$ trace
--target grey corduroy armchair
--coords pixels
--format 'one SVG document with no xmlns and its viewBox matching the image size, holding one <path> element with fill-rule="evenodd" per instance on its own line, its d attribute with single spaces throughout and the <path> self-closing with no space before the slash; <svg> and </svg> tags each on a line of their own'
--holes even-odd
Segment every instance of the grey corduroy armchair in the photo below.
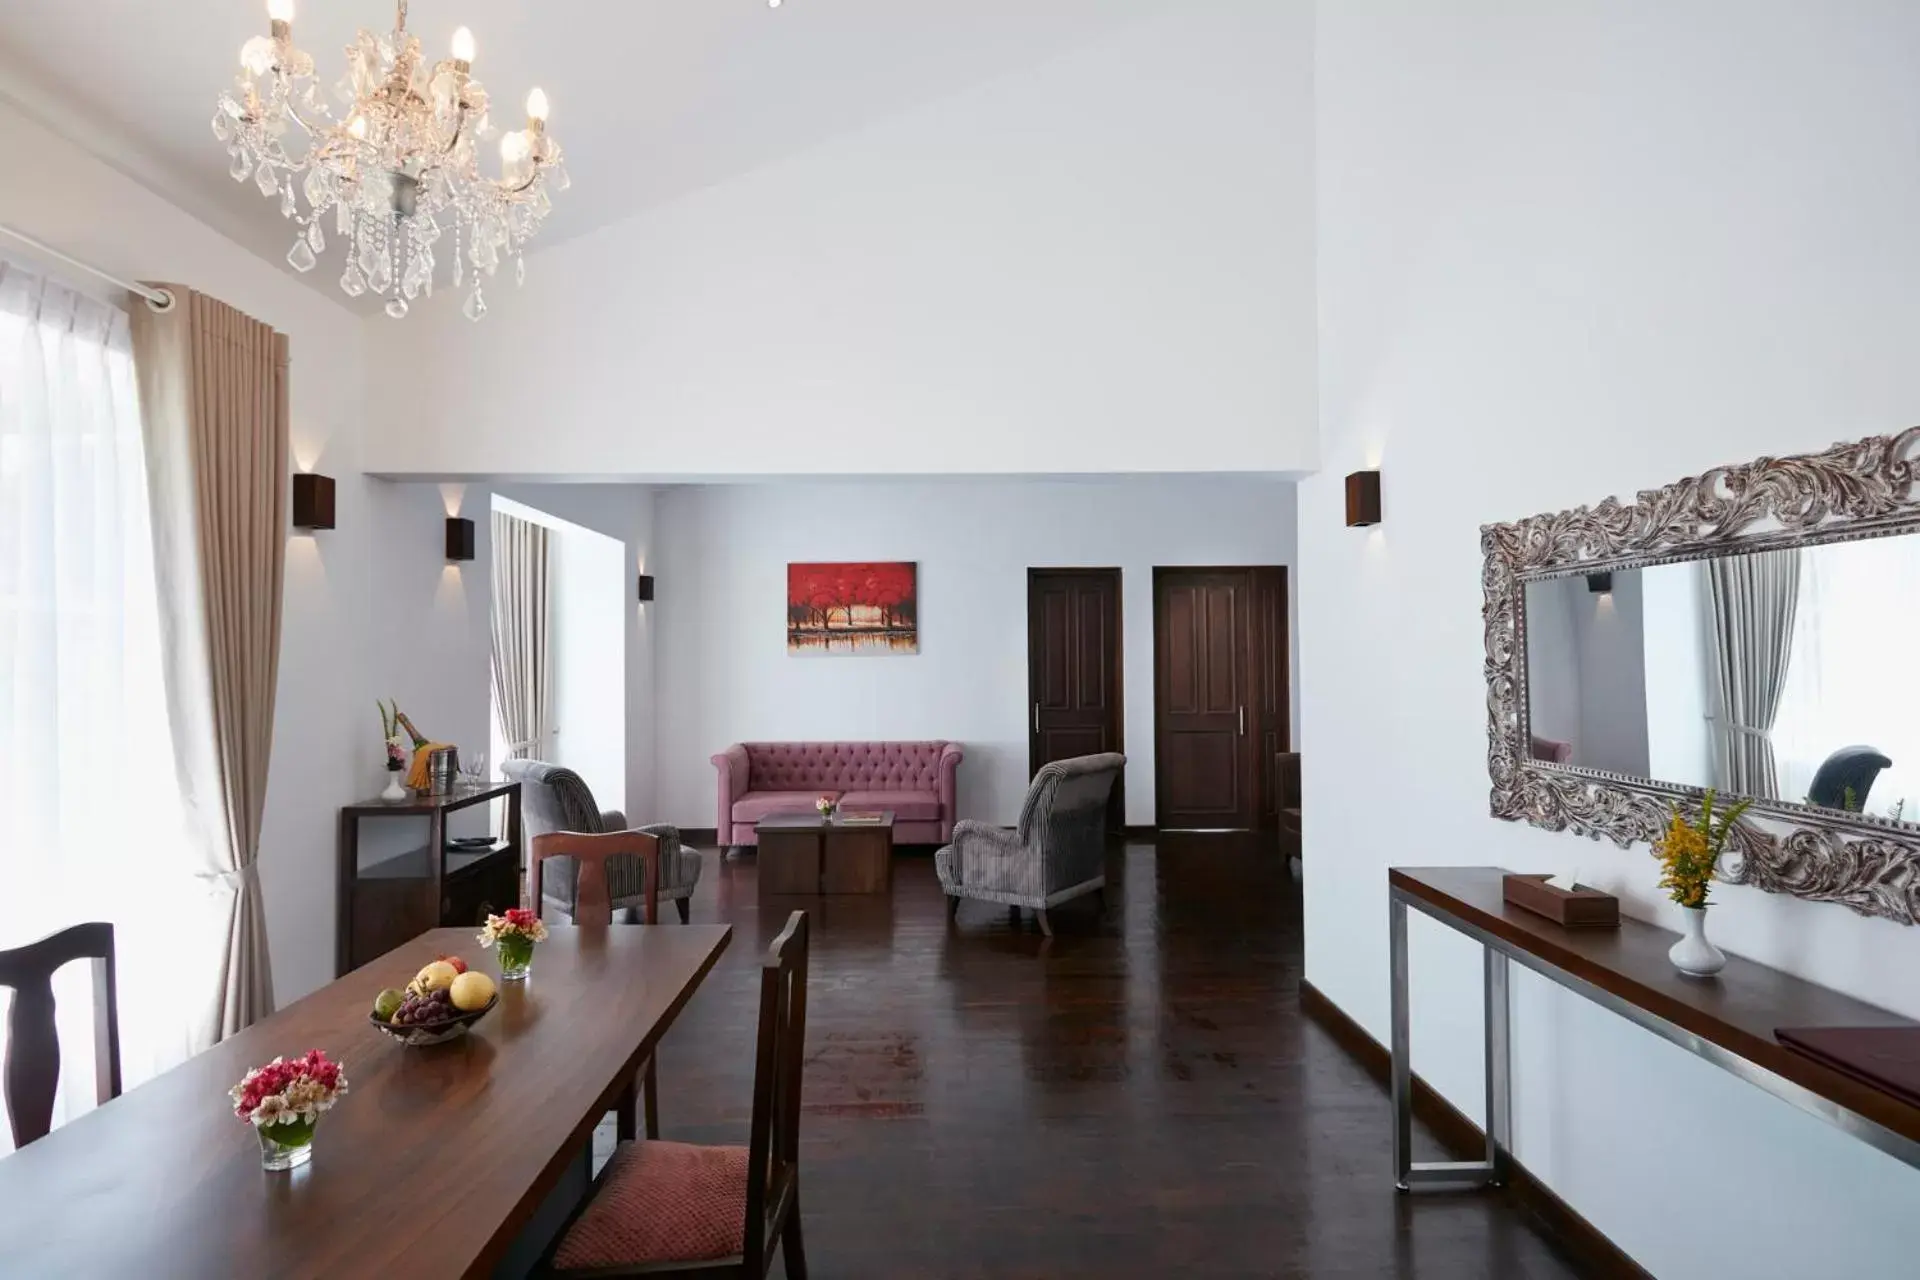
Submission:
<svg viewBox="0 0 1920 1280">
<path fill-rule="evenodd" d="M 584 781 L 572 769 L 534 760 L 507 760 L 501 766 L 504 775 L 522 786 L 524 838 L 530 843 L 538 835 L 559 831 L 595 834 L 629 829 L 624 814 L 617 810 L 600 811 Z M 701 861 L 698 852 L 682 846 L 677 828 L 668 824 L 654 824 L 630 828 L 660 839 L 660 900 L 672 899 L 683 924 L 690 919 L 690 899 L 700 877 Z M 638 857 L 613 859 L 608 865 L 609 891 L 613 909 L 638 909 L 644 897 L 643 867 Z M 572 918 L 578 872 L 571 858 L 548 859 L 542 887 L 543 906 L 552 906 Z"/>
<path fill-rule="evenodd" d="M 952 843 L 936 852 L 936 871 L 953 916 L 962 897 L 1034 909 L 1043 934 L 1052 935 L 1047 909 L 1074 898 L 1105 890 L 1106 818 L 1108 796 L 1126 761 L 1122 754 L 1106 753 L 1050 762 L 1038 771 L 1025 798 L 1017 827 L 1008 830 L 965 819 L 955 825 Z"/>
</svg>

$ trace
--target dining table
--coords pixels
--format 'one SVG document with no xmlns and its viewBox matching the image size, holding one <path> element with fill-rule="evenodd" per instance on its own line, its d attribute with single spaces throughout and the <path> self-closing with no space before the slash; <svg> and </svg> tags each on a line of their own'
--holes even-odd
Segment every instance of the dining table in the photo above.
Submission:
<svg viewBox="0 0 1920 1280">
<path fill-rule="evenodd" d="M 489 975 L 498 971 L 470 928 L 430 930 L 0 1160 L 0 1277 L 142 1276 L 224 1280 L 259 1277 L 447 1277 L 521 1274 L 542 1251 L 589 1185 L 593 1131 L 608 1111 L 630 1097 L 637 1073 L 731 940 L 728 925 L 613 925 L 550 927 L 526 980 L 500 983 L 497 1004 L 458 1039 L 432 1046 L 405 1046 L 369 1021 L 377 993 L 402 986 L 437 956 L 456 955 Z M 288 1171 L 266 1171 L 252 1125 L 235 1115 L 228 1091 L 253 1067 L 318 1048 L 342 1065 L 349 1089 L 319 1120 L 309 1163 Z"/>
</svg>

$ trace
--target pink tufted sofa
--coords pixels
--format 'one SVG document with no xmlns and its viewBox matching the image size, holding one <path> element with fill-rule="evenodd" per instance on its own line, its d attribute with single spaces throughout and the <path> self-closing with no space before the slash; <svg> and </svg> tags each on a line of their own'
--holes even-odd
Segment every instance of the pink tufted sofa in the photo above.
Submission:
<svg viewBox="0 0 1920 1280">
<path fill-rule="evenodd" d="M 905 844 L 944 844 L 950 841 L 956 814 L 957 768 L 964 754 L 959 744 L 942 741 L 911 742 L 802 742 L 734 744 L 710 758 L 718 771 L 717 841 L 724 846 L 757 845 L 756 822 L 773 813 L 812 811 L 819 796 L 832 794 L 845 809 L 890 809 L 895 815 L 895 842 Z"/>
</svg>

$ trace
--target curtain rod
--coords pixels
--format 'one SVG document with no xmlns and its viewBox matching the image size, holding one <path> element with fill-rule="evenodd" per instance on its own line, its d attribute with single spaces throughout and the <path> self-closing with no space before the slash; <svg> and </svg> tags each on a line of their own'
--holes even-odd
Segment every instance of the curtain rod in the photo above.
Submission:
<svg viewBox="0 0 1920 1280">
<path fill-rule="evenodd" d="M 152 310 L 163 313 L 171 310 L 175 303 L 173 295 L 167 291 L 122 279 L 73 257 L 5 224 L 0 223 L 0 234 L 17 241 L 42 254 L 143 298 Z"/>
</svg>

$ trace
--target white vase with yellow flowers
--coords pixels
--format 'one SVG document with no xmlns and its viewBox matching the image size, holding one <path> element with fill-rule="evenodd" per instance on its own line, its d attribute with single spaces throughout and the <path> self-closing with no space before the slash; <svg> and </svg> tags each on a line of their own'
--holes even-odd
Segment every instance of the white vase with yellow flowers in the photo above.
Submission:
<svg viewBox="0 0 1920 1280">
<path fill-rule="evenodd" d="M 1653 852 L 1664 868 L 1659 884 L 1685 912 L 1685 932 L 1669 951 L 1670 962 L 1685 975 L 1705 978 L 1717 974 L 1726 964 L 1726 955 L 1705 936 L 1706 915 L 1714 872 L 1730 832 L 1750 803 L 1743 800 L 1719 814 L 1715 814 L 1715 790 L 1707 789 L 1699 813 L 1690 819 L 1675 802 L 1669 828 L 1654 843 Z"/>
</svg>

